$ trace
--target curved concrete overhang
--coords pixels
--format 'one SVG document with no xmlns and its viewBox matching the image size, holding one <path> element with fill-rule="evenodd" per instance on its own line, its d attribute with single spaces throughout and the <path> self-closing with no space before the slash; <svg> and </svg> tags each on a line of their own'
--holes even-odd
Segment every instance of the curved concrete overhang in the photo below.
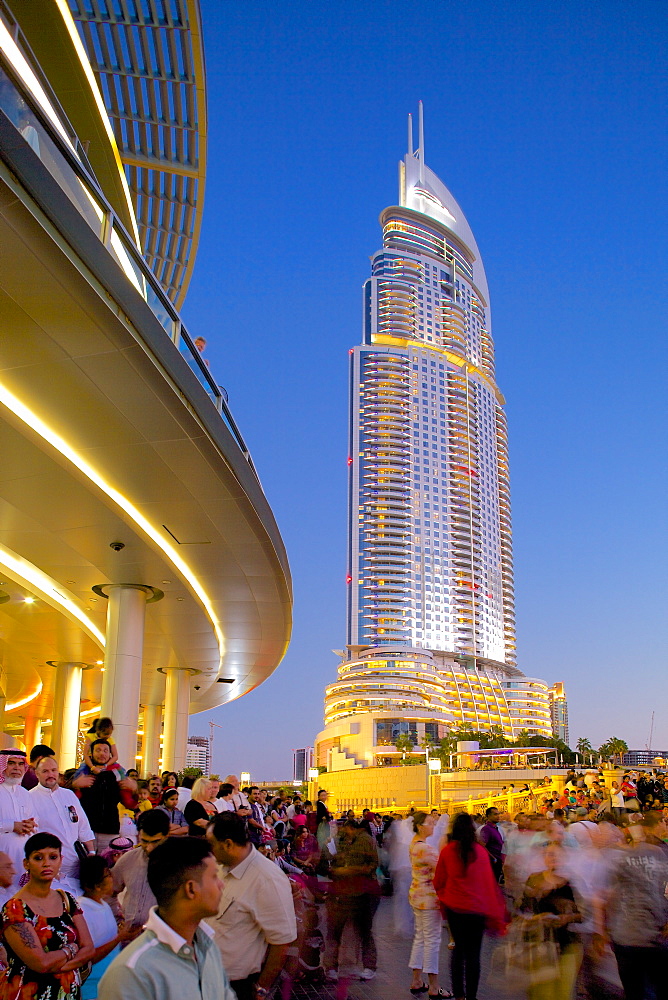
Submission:
<svg viewBox="0 0 668 1000">
<path fill-rule="evenodd" d="M 27 42 L 50 85 L 57 93 L 58 99 L 74 130 L 84 144 L 88 159 L 102 190 L 125 227 L 139 243 L 139 234 L 134 209 L 117 144 L 99 89 L 67 4 L 64 0 L 11 0 L 11 11 L 18 22 Z"/>
<path fill-rule="evenodd" d="M 24 144 L 11 150 L 12 171 L 0 162 L 0 454 L 0 593 L 0 654 L 10 711 L 50 716 L 55 672 L 48 662 L 85 662 L 81 703 L 93 713 L 99 704 L 106 603 L 92 588 L 105 583 L 144 583 L 164 590 L 165 599 L 147 608 L 141 700 L 144 705 L 162 701 L 166 666 L 192 669 L 190 712 L 200 712 L 241 696 L 263 682 L 279 664 L 289 641 L 291 622 L 291 582 L 285 549 L 269 506 L 247 455 L 149 306 L 31 149 Z M 117 540 L 125 544 L 119 553 L 109 546 Z M 37 586 L 32 569 L 43 574 Z"/>
</svg>

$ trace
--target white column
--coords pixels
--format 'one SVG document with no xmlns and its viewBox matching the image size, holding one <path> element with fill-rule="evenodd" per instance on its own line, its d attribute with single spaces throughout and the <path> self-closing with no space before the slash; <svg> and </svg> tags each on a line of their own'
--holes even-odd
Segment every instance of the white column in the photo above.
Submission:
<svg viewBox="0 0 668 1000">
<path fill-rule="evenodd" d="M 177 668 L 168 668 L 163 671 L 166 677 L 164 723 L 163 761 L 162 770 L 170 770 L 179 771 L 185 766 L 189 719 L 190 677 L 192 670 Z"/>
<path fill-rule="evenodd" d="M 54 750 L 61 772 L 77 765 L 77 743 L 80 721 L 82 673 L 86 664 L 79 662 L 52 662 L 50 664 L 56 668 L 56 675 L 53 699 L 51 738 L 51 745 Z"/>
<path fill-rule="evenodd" d="M 146 778 L 153 774 L 158 773 L 160 753 L 160 736 L 162 728 L 162 705 L 143 705 L 144 724 L 143 728 L 144 734 L 142 744 L 142 777 Z"/>
<path fill-rule="evenodd" d="M 40 718 L 35 715 L 27 715 L 24 720 L 24 742 L 26 746 L 26 752 L 29 757 L 31 749 L 42 742 L 42 723 Z"/>
<path fill-rule="evenodd" d="M 152 588 L 129 584 L 112 584 L 99 589 L 108 599 L 104 672 L 100 715 L 110 717 L 114 725 L 114 736 L 117 746 L 119 763 L 125 768 L 134 767 L 136 762 L 138 717 L 141 681 L 146 600 Z"/>
</svg>

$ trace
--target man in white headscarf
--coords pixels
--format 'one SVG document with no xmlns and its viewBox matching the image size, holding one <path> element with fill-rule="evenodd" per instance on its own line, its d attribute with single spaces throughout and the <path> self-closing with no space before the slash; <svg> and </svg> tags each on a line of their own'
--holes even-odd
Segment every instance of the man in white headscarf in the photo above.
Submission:
<svg viewBox="0 0 668 1000">
<path fill-rule="evenodd" d="M 5 852 L 10 858 L 14 868 L 13 889 L 18 888 L 20 878 L 23 873 L 24 847 L 29 836 L 35 831 L 36 826 L 30 793 L 20 785 L 26 769 L 26 753 L 15 748 L 0 749 L 0 851 Z"/>
</svg>

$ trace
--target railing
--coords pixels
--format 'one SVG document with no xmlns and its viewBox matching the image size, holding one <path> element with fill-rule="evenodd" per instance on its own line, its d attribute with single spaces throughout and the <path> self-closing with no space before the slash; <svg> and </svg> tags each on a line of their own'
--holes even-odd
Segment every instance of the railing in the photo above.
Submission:
<svg viewBox="0 0 668 1000">
<path fill-rule="evenodd" d="M 0 0 L 0 30 L 5 29 L 11 38 L 2 33 L 6 48 L 0 45 L 0 110 L 22 139 L 31 148 L 145 301 L 169 338 L 174 343 L 213 403 L 249 464 L 254 469 L 250 454 L 227 404 L 227 393 L 213 378 L 179 315 L 104 195 L 90 167 L 83 147 L 61 109 L 38 64 L 31 57 L 30 49 L 5 3 Z M 49 215 L 49 205 L 41 205 L 45 212 Z M 8 53 L 16 55 L 15 60 L 10 59 Z"/>
</svg>

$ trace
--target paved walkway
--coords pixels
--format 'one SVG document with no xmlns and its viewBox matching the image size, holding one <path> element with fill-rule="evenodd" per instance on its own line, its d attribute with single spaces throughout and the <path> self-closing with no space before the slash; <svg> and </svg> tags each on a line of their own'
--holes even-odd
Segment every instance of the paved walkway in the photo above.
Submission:
<svg viewBox="0 0 668 1000">
<path fill-rule="evenodd" d="M 313 1000 L 318 997 L 324 1000 L 411 1000 L 409 989 L 411 977 L 408 964 L 412 940 L 397 936 L 393 933 L 391 921 L 391 899 L 383 899 L 375 917 L 374 930 L 378 954 L 378 971 L 375 978 L 367 982 L 360 981 L 354 973 L 348 981 L 342 979 L 339 984 L 327 983 L 318 986 L 295 984 L 291 993 L 286 990 L 282 1000 Z M 497 942 L 486 938 L 483 948 L 483 967 L 478 1000 L 525 1000 L 525 993 L 501 993 L 488 982 L 490 955 Z M 441 985 L 446 989 L 450 988 L 450 954 L 445 934 L 440 955 Z"/>
</svg>

